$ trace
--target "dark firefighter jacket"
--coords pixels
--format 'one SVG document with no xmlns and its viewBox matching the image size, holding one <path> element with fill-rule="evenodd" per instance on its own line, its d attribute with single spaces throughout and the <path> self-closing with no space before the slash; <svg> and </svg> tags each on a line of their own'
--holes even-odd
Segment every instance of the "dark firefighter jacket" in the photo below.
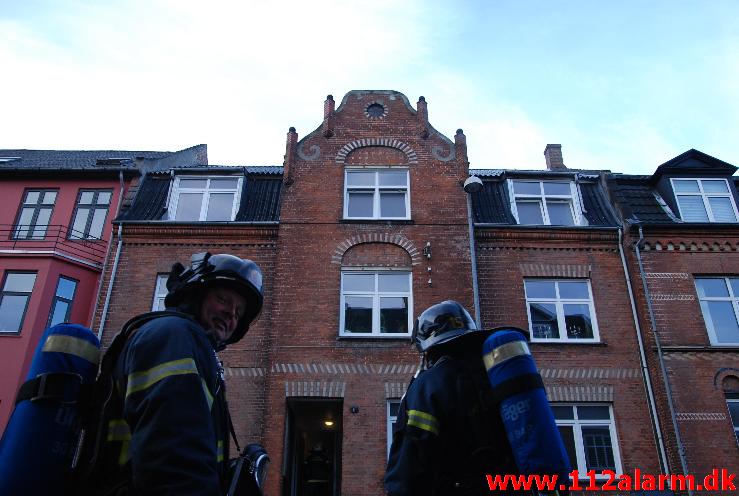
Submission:
<svg viewBox="0 0 739 496">
<path fill-rule="evenodd" d="M 104 482 L 121 489 L 108 489 L 98 494 L 204 496 L 225 494 L 225 469 L 228 451 L 228 419 L 220 364 L 205 330 L 195 321 L 184 314 L 158 317 L 143 324 L 128 340 L 114 367 L 114 390 L 107 422 L 108 430 L 102 463 L 106 474 Z"/>
<path fill-rule="evenodd" d="M 473 353 L 443 357 L 412 381 L 400 405 L 385 477 L 385 487 L 389 496 L 452 495 L 477 495 L 490 493 L 485 475 L 516 473 L 515 464 L 497 408 L 486 406 L 489 402 L 483 399 L 490 387 L 479 351 Z"/>
</svg>

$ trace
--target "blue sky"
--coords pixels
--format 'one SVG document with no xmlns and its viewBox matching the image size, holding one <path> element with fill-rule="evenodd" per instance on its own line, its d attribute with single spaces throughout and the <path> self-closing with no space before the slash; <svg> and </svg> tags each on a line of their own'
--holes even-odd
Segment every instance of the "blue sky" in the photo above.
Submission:
<svg viewBox="0 0 739 496">
<path fill-rule="evenodd" d="M 236 1 L 152 0 L 106 1 L 0 0 L 0 52 L 4 118 L 0 120 L 0 148 L 175 150 L 207 142 L 211 164 L 281 165 L 287 128 L 295 125 L 301 138 L 320 124 L 324 97 L 332 93 L 338 103 L 347 91 L 358 89 L 391 89 L 403 92 L 414 104 L 420 95 L 427 97 L 431 124 L 451 138 L 458 127 L 466 131 L 471 168 L 544 168 L 543 150 L 547 143 L 561 143 L 568 167 L 649 174 L 660 164 L 692 147 L 739 166 L 739 1 L 566 1 L 398 0 Z"/>
</svg>

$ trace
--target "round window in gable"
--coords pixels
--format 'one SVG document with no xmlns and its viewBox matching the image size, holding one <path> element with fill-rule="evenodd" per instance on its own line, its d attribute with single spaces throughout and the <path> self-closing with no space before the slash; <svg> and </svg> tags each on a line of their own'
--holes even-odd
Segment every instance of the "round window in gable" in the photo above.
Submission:
<svg viewBox="0 0 739 496">
<path fill-rule="evenodd" d="M 383 104 L 375 101 L 369 104 L 365 109 L 365 115 L 372 119 L 382 119 L 387 115 L 388 111 L 387 107 Z"/>
</svg>

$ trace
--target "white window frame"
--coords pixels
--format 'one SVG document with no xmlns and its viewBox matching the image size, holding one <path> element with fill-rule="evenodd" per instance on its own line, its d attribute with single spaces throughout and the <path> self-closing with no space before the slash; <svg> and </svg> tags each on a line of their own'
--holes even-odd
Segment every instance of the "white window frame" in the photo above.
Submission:
<svg viewBox="0 0 739 496">
<path fill-rule="evenodd" d="M 407 338 L 412 335 L 413 321 L 413 286 L 412 273 L 410 269 L 392 270 L 388 268 L 347 268 L 341 270 L 340 291 L 340 305 L 339 336 L 350 338 L 394 339 Z M 353 291 L 348 293 L 344 293 L 344 275 L 351 274 L 360 274 L 364 275 L 371 274 L 375 275 L 375 288 L 378 288 L 378 275 L 383 274 L 398 274 L 399 272 L 408 276 L 409 292 L 381 292 L 377 290 L 370 292 L 361 292 Z M 380 333 L 380 297 L 408 297 L 408 314 L 407 333 Z M 345 332 L 345 296 L 373 296 L 372 315 L 372 332 L 367 333 Z"/>
<path fill-rule="evenodd" d="M 590 279 L 581 278 L 576 279 L 524 278 L 524 289 L 528 322 L 532 342 L 552 343 L 553 342 L 578 343 L 582 343 L 586 344 L 600 342 L 599 329 L 595 308 L 591 282 Z M 567 330 L 565 326 L 564 304 L 588 304 L 590 313 L 593 330 L 593 337 L 580 339 L 570 338 L 567 335 Z M 534 338 L 532 318 L 531 314 L 530 303 L 546 303 L 555 304 L 559 334 L 559 338 Z M 559 282 L 586 282 L 588 290 L 588 299 L 564 299 L 560 298 Z M 526 281 L 547 282 L 555 282 L 555 298 L 530 298 L 526 293 Z"/>
<path fill-rule="evenodd" d="M 164 304 L 164 300 L 168 292 L 166 287 L 166 283 L 169 274 L 164 273 L 156 275 L 155 285 L 153 299 L 151 311 L 163 310 L 166 308 Z M 161 308 L 159 308 L 159 304 L 161 301 Z"/>
<path fill-rule="evenodd" d="M 410 180 L 409 169 L 405 167 L 388 166 L 384 167 L 372 166 L 373 167 L 355 166 L 345 166 L 344 183 L 343 216 L 344 220 L 407 220 L 411 219 L 410 186 Z M 405 205 L 406 215 L 402 217 L 393 217 L 381 216 L 380 191 L 400 191 L 405 189 Z M 349 191 L 373 191 L 373 215 L 368 217 L 350 217 L 348 212 L 349 196 Z M 406 175 L 406 184 L 405 188 L 394 186 L 379 186 L 379 172 L 386 172 L 388 171 L 405 171 Z M 354 187 L 350 189 L 348 186 L 348 174 L 352 172 L 374 172 L 375 176 L 375 180 L 374 187 Z"/>
<path fill-rule="evenodd" d="M 243 176 L 223 175 L 209 175 L 205 176 L 193 175 L 176 176 L 173 182 L 173 188 L 168 210 L 169 214 L 169 220 L 176 220 L 176 215 L 181 193 L 202 193 L 203 197 L 198 220 L 180 221 L 183 222 L 201 222 L 206 220 L 209 205 L 210 195 L 214 193 L 235 193 L 230 218 L 228 221 L 233 221 L 238 211 L 241 199 L 241 195 L 243 183 Z M 237 183 L 236 190 L 219 188 L 210 188 L 212 179 L 237 179 Z M 207 179 L 206 188 L 182 188 L 179 182 L 183 179 Z M 210 222 L 227 222 L 225 221 L 207 221 Z"/>
<path fill-rule="evenodd" d="M 566 180 L 541 180 L 518 178 L 507 179 L 511 210 L 516 222 L 521 225 L 552 225 L 550 221 L 548 210 L 546 204 L 547 199 L 563 203 L 567 200 L 573 218 L 574 226 L 582 226 L 587 225 L 587 220 L 582 214 L 582 208 L 580 196 L 578 188 L 574 181 Z M 518 213 L 516 200 L 533 202 L 538 201 L 542 214 L 543 224 L 521 224 Z M 552 183 L 569 184 L 570 191 L 570 195 L 545 195 L 544 190 L 544 183 Z M 514 182 L 519 182 L 538 183 L 540 195 L 524 194 L 517 194 L 514 190 Z M 561 226 L 564 227 L 573 227 L 571 226 Z"/>
<path fill-rule="evenodd" d="M 573 407 L 573 413 L 574 419 L 555 419 L 556 426 L 572 426 L 574 436 L 576 456 L 577 456 L 576 464 L 571 460 L 573 464 L 572 469 L 578 469 L 579 479 L 586 479 L 588 470 L 583 440 L 582 431 L 583 426 L 607 426 L 609 429 L 611 444 L 615 466 L 615 472 L 618 474 L 623 473 L 617 434 L 612 405 L 603 403 L 552 403 L 551 406 L 569 407 Z M 607 406 L 609 410 L 609 420 L 602 419 L 592 420 L 578 419 L 578 407 L 585 407 L 588 406 Z M 598 470 L 596 473 L 596 479 L 607 479 L 608 475 L 602 475 Z"/>
<path fill-rule="evenodd" d="M 397 415 L 392 415 L 391 412 L 392 405 L 397 405 L 399 410 L 401 400 L 399 399 L 392 398 L 387 400 L 386 413 L 386 421 L 387 443 L 387 457 L 389 457 L 390 451 L 392 445 L 393 437 L 393 428 L 397 420 Z"/>
<path fill-rule="evenodd" d="M 681 178 L 670 178 L 671 185 L 672 189 L 681 219 L 685 222 L 701 222 L 699 221 L 688 221 L 684 219 L 680 202 L 678 195 L 685 196 L 696 196 L 701 197 L 708 217 L 708 222 L 717 222 L 714 218 L 712 210 L 708 198 L 712 197 L 725 198 L 729 197 L 733 209 L 736 220 L 734 223 L 739 222 L 739 214 L 729 181 L 723 178 L 690 178 L 685 177 Z M 725 181 L 728 193 L 705 193 L 703 186 L 703 181 Z M 675 181 L 698 181 L 699 193 L 678 193 L 675 187 Z"/>
<path fill-rule="evenodd" d="M 714 301 L 718 301 L 731 302 L 734 312 L 735 317 L 739 324 L 739 295 L 734 294 L 730 279 L 739 279 L 739 277 L 734 277 L 729 276 L 725 277 L 694 277 L 695 281 L 696 293 L 699 303 L 708 334 L 710 342 L 712 346 L 739 346 L 739 334 L 736 341 L 728 342 L 720 342 L 715 331 L 712 318 L 710 314 L 704 307 L 703 302 Z M 702 279 L 710 279 L 723 280 L 727 287 L 729 293 L 729 297 L 709 297 L 701 296 L 698 290 L 697 281 Z"/>
</svg>

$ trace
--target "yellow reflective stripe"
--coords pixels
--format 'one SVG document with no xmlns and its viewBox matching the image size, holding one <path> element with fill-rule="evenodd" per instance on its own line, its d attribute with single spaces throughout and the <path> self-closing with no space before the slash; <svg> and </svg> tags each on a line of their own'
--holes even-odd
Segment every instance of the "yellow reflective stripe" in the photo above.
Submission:
<svg viewBox="0 0 739 496">
<path fill-rule="evenodd" d="M 119 466 L 123 466 L 129 461 L 130 457 L 129 449 L 130 441 L 123 441 L 120 452 L 118 462 Z"/>
<path fill-rule="evenodd" d="M 98 364 L 100 356 L 100 351 L 94 344 L 86 340 L 72 336 L 64 335 L 52 335 L 46 341 L 42 349 L 43 352 L 56 352 L 74 355 L 96 365 Z"/>
<path fill-rule="evenodd" d="M 108 430 L 107 441 L 127 441 L 131 439 L 131 434 L 129 426 L 125 420 L 121 419 L 115 419 L 109 421 L 108 426 Z"/>
<path fill-rule="evenodd" d="M 512 341 L 499 346 L 483 356 L 483 359 L 486 370 L 490 370 L 494 366 L 517 356 L 526 355 L 530 355 L 530 351 L 526 342 L 522 341 Z"/>
<path fill-rule="evenodd" d="M 146 389 L 158 382 L 168 377 L 176 375 L 198 374 L 197 368 L 192 358 L 186 358 L 177 360 L 166 362 L 143 372 L 134 372 L 128 375 L 128 382 L 127 386 L 126 397 L 132 394 Z"/>
<path fill-rule="evenodd" d="M 408 410 L 408 418 L 407 425 L 416 427 L 438 435 L 438 421 L 434 416 L 422 411 L 414 410 Z"/>
<path fill-rule="evenodd" d="M 212 405 L 214 401 L 213 397 L 208 388 L 204 379 L 201 378 L 201 380 L 203 391 L 205 395 L 206 401 L 207 401 L 209 410 L 212 409 Z"/>
<path fill-rule="evenodd" d="M 217 462 L 222 462 L 224 459 L 224 441 L 220 439 L 217 443 Z"/>
</svg>

